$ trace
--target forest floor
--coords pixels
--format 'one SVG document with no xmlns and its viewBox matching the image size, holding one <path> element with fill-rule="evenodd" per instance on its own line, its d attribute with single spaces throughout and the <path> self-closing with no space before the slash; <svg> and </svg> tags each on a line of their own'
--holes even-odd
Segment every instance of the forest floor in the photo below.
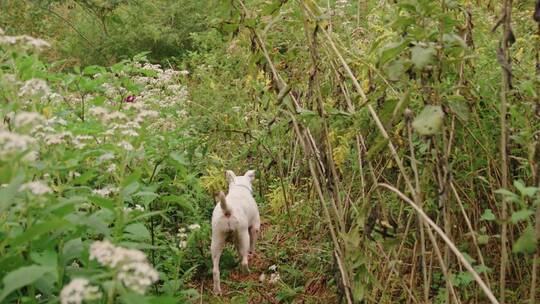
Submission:
<svg viewBox="0 0 540 304">
<path fill-rule="evenodd" d="M 198 303 L 281 303 L 285 302 L 294 303 L 337 303 L 336 293 L 331 282 L 334 278 L 326 275 L 330 271 L 325 271 L 324 268 L 312 269 L 314 265 L 325 266 L 321 262 L 313 264 L 314 260 L 323 261 L 331 252 L 329 248 L 323 248 L 322 236 L 305 235 L 313 229 L 301 226 L 297 217 L 297 223 L 293 225 L 282 216 L 275 216 L 265 217 L 264 211 L 261 209 L 262 217 L 261 234 L 257 246 L 257 250 L 249 262 L 250 273 L 246 275 L 241 273 L 237 256 L 232 244 L 228 244 L 224 251 L 223 256 L 233 256 L 234 264 L 225 265 L 223 260 L 221 264 L 221 287 L 223 292 L 223 296 L 215 296 L 212 290 L 212 278 L 209 276 L 192 287 L 198 289 L 201 295 Z M 283 277 L 293 278 L 294 285 L 283 284 Z M 275 283 L 270 283 L 272 275 L 278 277 Z M 298 231 L 293 231 L 291 227 L 300 227 Z M 264 280 L 260 279 L 264 273 Z M 275 271 L 271 270 L 275 266 Z"/>
</svg>

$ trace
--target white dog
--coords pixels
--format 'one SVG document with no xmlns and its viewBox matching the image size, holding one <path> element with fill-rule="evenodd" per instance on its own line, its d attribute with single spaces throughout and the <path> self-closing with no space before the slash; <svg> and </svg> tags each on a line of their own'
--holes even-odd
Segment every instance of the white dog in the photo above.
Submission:
<svg viewBox="0 0 540 304">
<path fill-rule="evenodd" d="M 221 254 L 226 241 L 229 236 L 233 238 L 235 243 L 238 254 L 241 259 L 241 270 L 245 273 L 249 272 L 248 263 L 248 254 L 253 252 L 255 248 L 255 244 L 260 228 L 260 218 L 258 208 L 252 194 L 252 183 L 255 178 L 255 171 L 251 170 L 247 171 L 244 176 L 236 176 L 233 171 L 227 170 L 226 175 L 229 185 L 229 191 L 226 197 L 223 192 L 220 192 L 218 198 L 219 202 L 213 210 L 212 221 L 212 231 L 211 250 L 213 266 L 213 281 L 215 294 L 221 295 L 219 263 Z"/>
</svg>

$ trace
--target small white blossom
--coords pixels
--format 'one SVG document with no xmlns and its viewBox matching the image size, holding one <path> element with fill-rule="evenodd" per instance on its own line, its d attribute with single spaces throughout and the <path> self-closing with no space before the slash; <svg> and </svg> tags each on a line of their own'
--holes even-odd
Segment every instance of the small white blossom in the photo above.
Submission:
<svg viewBox="0 0 540 304">
<path fill-rule="evenodd" d="M 144 294 L 148 286 L 155 282 L 159 279 L 158 273 L 148 262 L 145 255 L 142 251 L 134 249 L 129 249 L 112 245 L 108 240 L 95 242 L 91 245 L 90 252 L 90 260 L 97 260 L 101 265 L 117 269 L 117 279 L 123 283 L 128 288 L 140 294 Z"/>
<path fill-rule="evenodd" d="M 118 146 L 126 150 L 127 151 L 131 151 L 135 148 L 131 145 L 132 144 L 126 141 L 120 141 L 122 142 L 118 143 Z"/>
<path fill-rule="evenodd" d="M 19 191 L 23 191 L 28 190 L 35 195 L 42 195 L 48 193 L 52 193 L 52 189 L 45 184 L 44 182 L 40 181 L 33 181 L 24 184 L 20 186 Z"/>
<path fill-rule="evenodd" d="M 109 153 L 106 153 L 102 155 L 96 159 L 100 162 L 103 162 L 109 160 L 111 160 L 115 158 L 115 155 L 113 153 L 107 152 Z"/>
<path fill-rule="evenodd" d="M 280 278 L 280 277 L 279 273 L 272 273 L 270 276 L 269 282 L 270 284 L 274 284 L 278 282 Z"/>
<path fill-rule="evenodd" d="M 116 164 L 112 163 L 114 164 L 109 165 L 109 166 L 106 171 L 109 173 L 113 173 L 116 172 L 117 167 Z"/>
<path fill-rule="evenodd" d="M 86 300 L 95 300 L 101 298 L 101 294 L 99 291 L 98 287 L 90 285 L 89 280 L 82 278 L 76 278 L 71 281 L 68 285 L 64 286 L 60 294 L 60 304 L 79 304 Z"/>
<path fill-rule="evenodd" d="M 59 124 L 57 125 L 67 126 L 67 121 L 65 119 L 58 117 L 55 116 L 47 120 L 47 124 L 50 125 Z"/>
<path fill-rule="evenodd" d="M 86 141 L 94 138 L 92 136 L 84 135 L 78 135 L 73 139 L 73 143 L 76 149 L 82 149 L 87 146 L 85 145 L 87 144 L 83 141 Z"/>
<path fill-rule="evenodd" d="M 136 204 L 134 208 L 129 207 L 125 207 L 123 208 L 124 212 L 129 213 L 133 211 L 142 211 L 140 212 L 144 211 L 144 207 L 138 204 Z"/>
<path fill-rule="evenodd" d="M 103 241 L 97 241 L 93 243 L 90 248 L 90 257 L 89 255 L 90 260 L 96 260 L 102 265 L 106 266 L 110 266 L 115 253 L 116 247 L 107 240 Z"/>
<path fill-rule="evenodd" d="M 151 110 L 144 110 L 140 112 L 135 119 L 135 122 L 139 123 L 143 123 L 148 118 L 155 118 L 159 116 L 159 114 L 157 111 Z"/>
<path fill-rule="evenodd" d="M 37 38 L 32 37 L 27 35 L 17 36 L 17 42 L 21 42 L 27 46 L 28 46 L 37 50 L 41 50 L 43 48 L 48 48 L 51 46 L 47 41 Z"/>
<path fill-rule="evenodd" d="M 56 145 L 60 144 L 65 143 L 71 138 L 72 138 L 72 133 L 68 131 L 64 131 L 56 134 L 50 134 L 46 135 L 44 140 L 47 145 Z"/>
<path fill-rule="evenodd" d="M 121 134 L 127 136 L 136 137 L 140 135 L 135 131 L 130 129 L 125 130 L 121 131 Z"/>
<path fill-rule="evenodd" d="M 273 264 L 275 265 L 272 265 L 267 269 L 274 272 L 276 272 L 277 268 L 277 265 Z"/>
<path fill-rule="evenodd" d="M 59 104 L 60 102 L 64 100 L 63 96 L 55 92 L 49 92 L 51 93 L 44 94 L 41 99 L 42 102 L 46 102 L 48 101 L 55 105 Z"/>
<path fill-rule="evenodd" d="M 16 43 L 17 41 L 17 37 L 13 36 L 1 36 L 0 34 L 0 45 L 12 45 Z"/>
<path fill-rule="evenodd" d="M 96 189 L 92 190 L 92 194 L 98 195 L 103 197 L 107 197 L 108 196 L 119 191 L 120 190 L 116 187 L 115 187 L 108 186 L 101 189 Z"/>
<path fill-rule="evenodd" d="M 2 76 L 2 82 L 4 82 L 4 84 L 12 84 L 10 85 L 18 84 L 18 81 L 16 75 L 8 73 L 7 73 Z"/>
<path fill-rule="evenodd" d="M 76 268 L 80 268 L 80 264 L 75 260 L 71 263 L 71 267 Z"/>
<path fill-rule="evenodd" d="M 0 130 L 0 158 L 16 153 L 19 153 L 29 149 L 30 147 L 34 145 L 36 141 L 32 137 L 7 131 Z"/>
<path fill-rule="evenodd" d="M 45 81 L 41 79 L 34 78 L 27 81 L 25 83 L 21 88 L 19 91 L 19 97 L 30 97 L 38 95 L 44 95 L 49 93 L 50 92 L 50 88 L 49 87 Z"/>
<path fill-rule="evenodd" d="M 21 128 L 27 126 L 33 126 L 43 124 L 45 123 L 45 118 L 41 115 L 39 113 L 33 112 L 20 112 L 15 116 L 14 120 L 14 124 L 16 128 Z"/>
<path fill-rule="evenodd" d="M 200 229 L 200 225 L 198 224 L 194 224 L 190 225 L 187 227 L 191 230 L 195 230 Z"/>
<path fill-rule="evenodd" d="M 90 116 L 91 115 L 100 118 L 102 118 L 106 116 L 109 112 L 107 109 L 103 107 L 96 106 L 89 109 Z"/>
<path fill-rule="evenodd" d="M 120 266 L 120 270 L 117 277 L 126 287 L 140 294 L 144 294 L 148 286 L 159 279 L 159 276 L 157 272 L 151 265 L 145 261 L 143 262 L 132 262 L 124 264 Z"/>
<path fill-rule="evenodd" d="M 106 122 L 110 122 L 114 120 L 126 120 L 128 119 L 127 115 L 121 112 L 117 111 L 107 114 L 103 117 L 103 121 Z"/>
<path fill-rule="evenodd" d="M 187 241 L 183 240 L 182 239 L 179 243 L 179 248 L 183 248 L 182 249 L 187 247 Z"/>
</svg>

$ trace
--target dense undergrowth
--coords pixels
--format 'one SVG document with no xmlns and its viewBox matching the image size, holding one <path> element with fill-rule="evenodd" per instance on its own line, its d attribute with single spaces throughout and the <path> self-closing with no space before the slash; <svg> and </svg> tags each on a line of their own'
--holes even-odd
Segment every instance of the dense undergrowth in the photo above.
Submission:
<svg viewBox="0 0 540 304">
<path fill-rule="evenodd" d="M 68 1 L 1 1 L 0 38 L 0 265 L 1 303 L 102 303 L 512 303 L 540 303 L 538 268 L 540 228 L 540 108 L 538 60 L 539 40 L 532 1 L 344 1 L 160 1 L 72 0 Z M 226 188 L 224 170 L 258 170 L 254 194 L 261 210 L 263 234 L 248 275 L 240 275 L 232 248 L 226 250 L 221 264 L 225 295 L 217 298 L 211 294 L 210 219 L 215 193 Z"/>
</svg>

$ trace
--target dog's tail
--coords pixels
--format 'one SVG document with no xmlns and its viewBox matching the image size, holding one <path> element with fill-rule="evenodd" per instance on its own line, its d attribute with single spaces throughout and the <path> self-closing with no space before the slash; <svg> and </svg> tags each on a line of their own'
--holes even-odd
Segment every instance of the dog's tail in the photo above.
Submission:
<svg viewBox="0 0 540 304">
<path fill-rule="evenodd" d="M 225 195 L 223 191 L 220 191 L 219 196 L 218 194 L 218 199 L 221 207 L 223 211 L 226 216 L 230 216 L 231 213 L 229 208 L 228 208 Z"/>
</svg>

